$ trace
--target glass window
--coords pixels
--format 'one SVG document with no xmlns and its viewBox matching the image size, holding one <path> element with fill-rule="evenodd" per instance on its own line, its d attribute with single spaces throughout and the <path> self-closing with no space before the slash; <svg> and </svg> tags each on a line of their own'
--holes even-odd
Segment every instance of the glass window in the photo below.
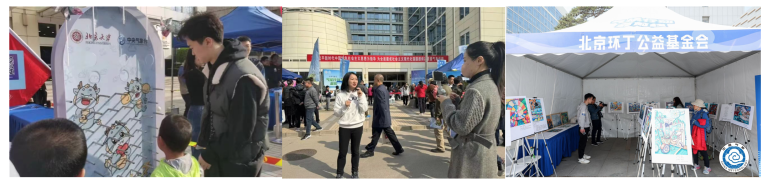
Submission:
<svg viewBox="0 0 768 185">
<path fill-rule="evenodd" d="M 352 35 L 352 40 L 355 41 L 364 41 L 366 40 L 364 35 Z"/>
<path fill-rule="evenodd" d="M 46 37 L 55 38 L 56 36 L 57 31 L 57 27 L 55 24 L 39 23 L 38 22 L 39 33 L 39 37 Z"/>
<path fill-rule="evenodd" d="M 469 14 L 469 7 L 461 7 L 459 8 L 460 12 L 460 20 L 462 19 Z"/>
</svg>

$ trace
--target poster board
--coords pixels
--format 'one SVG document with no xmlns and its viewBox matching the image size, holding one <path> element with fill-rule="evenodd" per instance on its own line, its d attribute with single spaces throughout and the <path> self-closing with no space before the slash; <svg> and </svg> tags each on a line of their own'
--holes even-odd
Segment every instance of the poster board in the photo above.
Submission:
<svg viewBox="0 0 768 185">
<path fill-rule="evenodd" d="M 18 50 L 9 50 L 9 90 L 15 90 L 26 89 L 25 61 L 24 58 L 24 51 Z"/>
<path fill-rule="evenodd" d="M 640 113 L 641 105 L 640 103 L 627 103 L 627 112 L 630 114 L 638 114 Z"/>
<path fill-rule="evenodd" d="M 157 132 L 165 111 L 165 94 L 163 89 L 165 82 L 165 65 L 160 37 L 145 15 L 134 7 L 97 7 L 94 21 L 94 8 L 85 9 L 82 15 L 73 15 L 60 29 L 55 41 L 52 56 L 54 67 L 54 89 L 55 117 L 72 120 L 83 129 L 87 142 L 87 161 L 85 167 L 85 175 L 91 177 L 123 177 L 148 176 L 163 154 L 157 147 Z M 126 19 L 123 23 L 123 13 Z"/>
<path fill-rule="evenodd" d="M 623 102 L 610 102 L 609 105 L 609 113 L 623 113 L 624 109 L 624 105 Z"/>
<path fill-rule="evenodd" d="M 557 127 L 561 125 L 562 125 L 563 121 L 562 123 L 562 115 L 561 117 L 560 113 L 556 113 L 551 115 L 553 124 L 553 127 Z"/>
<path fill-rule="evenodd" d="M 707 107 L 709 108 L 707 108 L 710 115 L 716 115 L 714 116 L 718 115 L 718 109 L 719 105 L 716 103 L 712 103 Z"/>
<path fill-rule="evenodd" d="M 688 108 L 690 113 L 694 112 L 694 109 L 691 103 L 692 102 L 685 102 L 685 107 Z"/>
<path fill-rule="evenodd" d="M 570 118 L 569 120 L 568 112 L 562 112 L 561 114 L 560 112 L 561 121 L 560 125 L 562 125 L 570 123 Z"/>
<path fill-rule="evenodd" d="M 644 115 L 645 115 L 645 111 L 647 106 L 646 104 L 642 104 L 641 107 L 640 113 L 639 113 L 637 121 L 638 123 L 642 123 Z"/>
<path fill-rule="evenodd" d="M 511 146 L 512 141 L 531 135 L 535 133 L 535 129 L 531 121 L 530 112 L 528 102 L 526 96 L 509 96 L 505 98 L 505 140 L 506 146 Z"/>
<path fill-rule="evenodd" d="M 674 102 L 666 102 L 665 105 L 666 109 L 672 109 L 676 108 L 674 106 Z"/>
<path fill-rule="evenodd" d="M 691 132 L 689 114 L 685 109 L 652 109 L 651 124 L 652 124 L 651 135 L 653 144 L 651 153 L 652 163 L 673 164 L 692 165 Z"/>
<path fill-rule="evenodd" d="M 542 131 L 547 130 L 548 127 L 546 117 L 545 110 L 543 102 L 544 102 L 542 98 L 529 98 L 528 101 L 529 108 L 531 117 L 531 121 L 534 126 L 535 132 L 539 132 Z"/>
<path fill-rule="evenodd" d="M 643 139 L 643 141 L 647 143 L 648 137 L 647 135 L 651 129 L 652 125 L 650 124 L 651 120 L 652 110 L 653 112 L 653 106 L 648 106 L 650 105 L 646 106 L 643 112 L 643 118 L 641 122 L 641 135 Z"/>
<path fill-rule="evenodd" d="M 733 113 L 733 117 L 730 122 L 738 126 L 743 127 L 749 130 L 751 130 L 753 123 L 753 119 L 754 111 L 755 107 L 753 106 L 738 104 L 734 104 Z"/>
<path fill-rule="evenodd" d="M 718 120 L 720 121 L 731 122 L 734 116 L 734 105 L 732 104 L 720 104 L 719 111 L 719 115 L 720 115 Z"/>
</svg>

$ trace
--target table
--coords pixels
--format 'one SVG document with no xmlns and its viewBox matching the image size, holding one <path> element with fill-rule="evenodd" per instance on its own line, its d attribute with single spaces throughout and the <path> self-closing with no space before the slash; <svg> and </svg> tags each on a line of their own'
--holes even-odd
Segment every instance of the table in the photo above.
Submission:
<svg viewBox="0 0 768 185">
<path fill-rule="evenodd" d="M 538 165 L 541 169 L 544 176 L 550 176 L 554 174 L 554 170 L 552 165 L 557 166 L 561 163 L 562 158 L 571 156 L 573 151 L 578 150 L 579 134 L 579 127 L 574 124 L 562 126 L 555 128 L 564 129 L 559 132 L 541 132 L 537 139 L 527 138 L 529 144 L 533 145 L 536 139 L 538 140 L 536 152 L 541 156 L 541 160 L 538 161 Z M 518 151 L 518 158 L 523 157 L 525 152 L 521 145 Z M 549 150 L 549 154 L 546 150 L 544 140 L 546 140 L 547 147 Z M 535 170 L 531 170 L 529 174 L 530 175 L 534 174 Z"/>
<path fill-rule="evenodd" d="M 10 119 L 9 124 L 9 137 L 10 135 L 9 141 L 12 141 L 17 132 L 21 130 L 24 127 L 30 124 L 41 120 L 54 118 L 54 113 L 52 108 L 48 108 L 35 104 L 31 104 L 29 105 L 25 105 L 10 107 L 9 116 Z"/>
</svg>

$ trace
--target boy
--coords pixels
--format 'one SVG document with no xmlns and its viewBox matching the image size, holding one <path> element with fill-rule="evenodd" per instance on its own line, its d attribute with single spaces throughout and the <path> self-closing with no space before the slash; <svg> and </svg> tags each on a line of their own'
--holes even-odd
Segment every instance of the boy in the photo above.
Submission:
<svg viewBox="0 0 768 185">
<path fill-rule="evenodd" d="M 78 125 L 67 119 L 47 119 L 29 125 L 25 127 L 16 134 L 11 145 L 10 152 L 10 159 L 17 172 L 20 177 L 81 177 L 85 176 L 85 166 L 87 155 L 87 149 L 86 140 L 83 132 Z"/>
<path fill-rule="evenodd" d="M 192 130 L 191 125 L 182 115 L 168 115 L 162 121 L 158 133 L 157 142 L 159 149 L 165 154 L 165 158 L 160 161 L 154 171 L 152 172 L 151 177 L 202 177 L 204 173 L 202 168 L 198 162 L 190 155 L 184 153 L 190 142 L 192 137 Z"/>
</svg>

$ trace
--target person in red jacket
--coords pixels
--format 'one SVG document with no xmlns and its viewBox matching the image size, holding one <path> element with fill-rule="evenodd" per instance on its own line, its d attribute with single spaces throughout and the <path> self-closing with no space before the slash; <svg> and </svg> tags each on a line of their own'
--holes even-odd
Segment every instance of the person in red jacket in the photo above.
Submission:
<svg viewBox="0 0 768 185">
<path fill-rule="evenodd" d="M 691 134 L 693 141 L 692 146 L 693 162 L 694 166 L 692 168 L 693 172 L 694 171 L 701 168 L 698 164 L 698 160 L 699 154 L 703 157 L 705 168 L 702 172 L 707 176 L 711 171 L 708 153 L 707 154 L 706 137 L 706 129 L 712 126 L 708 117 L 708 110 L 704 109 L 704 103 L 700 98 L 691 103 L 694 108 L 694 112 L 692 117 L 690 121 L 691 127 Z"/>
<path fill-rule="evenodd" d="M 419 110 L 419 115 L 423 115 L 426 109 L 426 94 L 425 92 L 427 88 L 424 84 L 423 81 L 419 81 L 418 87 L 417 85 L 415 88 L 415 92 L 417 99 Z"/>
</svg>

